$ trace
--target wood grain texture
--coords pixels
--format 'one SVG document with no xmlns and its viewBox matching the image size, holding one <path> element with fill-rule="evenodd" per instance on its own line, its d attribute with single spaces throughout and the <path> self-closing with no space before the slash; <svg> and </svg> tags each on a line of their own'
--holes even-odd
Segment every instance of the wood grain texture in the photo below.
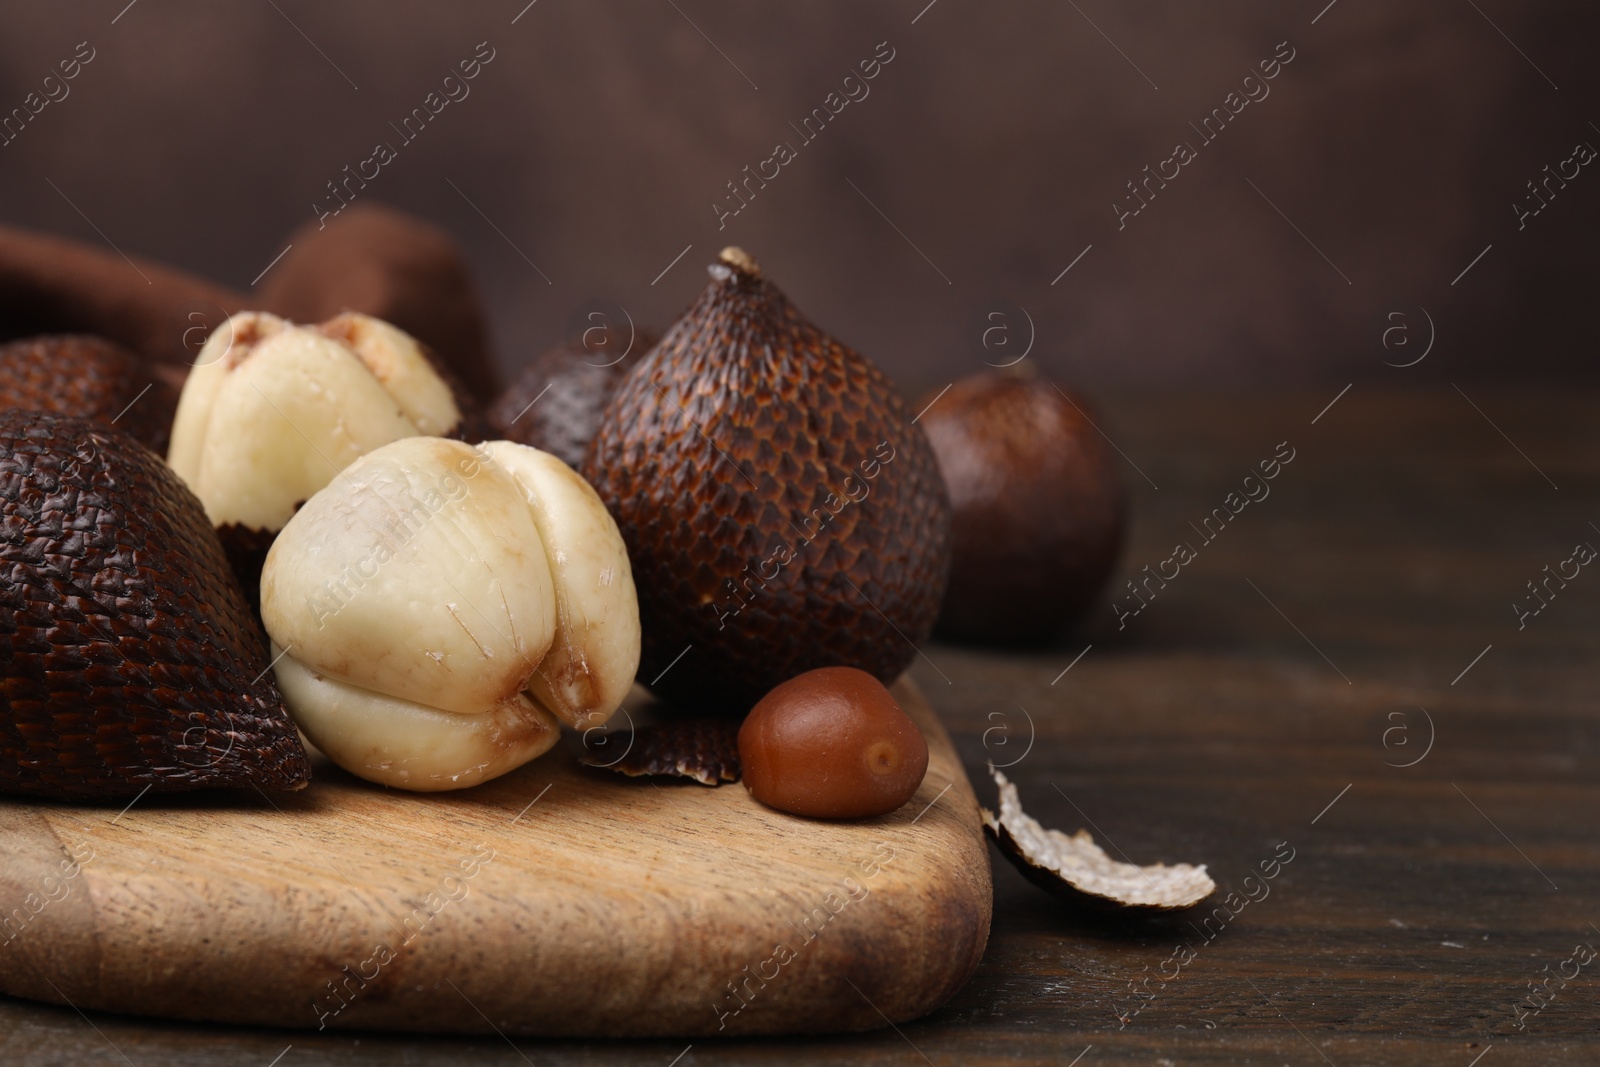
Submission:
<svg viewBox="0 0 1600 1067">
<path fill-rule="evenodd" d="M 1031 815 L 1064 831 L 1087 825 L 1114 857 L 1206 863 L 1226 893 L 1285 841 L 1297 851 L 1263 898 L 1207 940 L 1182 915 L 1127 922 L 1082 917 L 1036 890 L 996 856 L 994 931 L 979 971 L 945 1006 L 896 1030 L 809 1038 L 600 1042 L 276 1031 L 132 1019 L 22 1001 L 0 1001 L 0 1061 L 42 1067 L 229 1066 L 276 1067 L 527 1067 L 691 1067 L 829 1063 L 982 1067 L 1034 1062 L 1078 1065 L 1338 1065 L 1524 1067 L 1600 1063 L 1600 977 L 1592 964 L 1519 1030 L 1513 1008 L 1545 966 L 1555 969 L 1600 921 L 1600 574 L 1589 567 L 1520 631 L 1510 602 L 1600 524 L 1600 394 L 1583 390 L 1512 391 L 1460 381 L 1466 393 L 1559 488 L 1552 487 L 1456 390 L 1378 390 L 1359 384 L 1311 425 L 1344 383 L 1313 392 L 1101 397 L 1099 425 L 1159 488 L 1124 467 L 1132 498 L 1132 531 L 1116 585 L 1158 560 L 1279 441 L 1290 440 L 1297 459 L 1122 632 L 1106 604 L 1087 630 L 1055 649 L 1013 654 L 929 643 L 912 672 L 948 727 L 983 803 L 994 803 L 982 764 L 1016 761 L 1034 723 L 1033 748 L 1008 771 Z M 1185 938 L 1198 952 L 1175 981 L 1160 982 L 1161 966 Z M 1124 1024 L 1130 985 L 1148 977 L 1157 994 Z M 1428 728 L 1416 706 L 1431 712 L 1436 743 L 1413 767 Z"/>
<path fill-rule="evenodd" d="M 23 907 L 0 977 L 5 993 L 89 1009 L 292 1028 L 602 1036 L 746 1034 L 866 1030 L 915 1018 L 947 1000 L 976 968 L 988 936 L 993 890 L 974 795 L 946 734 L 912 682 L 903 679 L 895 693 L 930 739 L 930 766 L 918 795 L 890 817 L 846 822 L 803 820 L 761 807 L 741 788 L 634 779 L 578 765 L 564 748 L 477 790 L 428 797 L 375 788 L 325 765 L 305 792 L 140 800 L 128 810 L 5 802 L 0 805 L 0 899 Z"/>
</svg>

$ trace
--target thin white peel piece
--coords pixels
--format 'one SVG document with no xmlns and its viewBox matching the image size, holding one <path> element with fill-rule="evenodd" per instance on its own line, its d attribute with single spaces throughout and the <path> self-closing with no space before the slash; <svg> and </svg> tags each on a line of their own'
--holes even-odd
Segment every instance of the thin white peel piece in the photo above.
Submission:
<svg viewBox="0 0 1600 1067">
<path fill-rule="evenodd" d="M 1058 880 L 1060 890 L 1070 890 L 1101 901 L 1129 907 L 1169 910 L 1192 906 L 1215 891 L 1216 886 L 1203 865 L 1184 864 L 1140 866 L 1111 859 L 1095 842 L 1087 831 L 1080 829 L 1073 835 L 1046 828 L 1023 811 L 1016 788 L 999 770 L 991 770 L 999 790 L 999 815 L 981 808 L 983 823 L 1005 853 L 1032 878 Z"/>
</svg>

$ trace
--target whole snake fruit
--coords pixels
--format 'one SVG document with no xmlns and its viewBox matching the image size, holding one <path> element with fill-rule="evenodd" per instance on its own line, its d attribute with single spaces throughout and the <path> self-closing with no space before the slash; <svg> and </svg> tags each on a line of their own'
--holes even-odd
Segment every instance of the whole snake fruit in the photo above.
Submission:
<svg viewBox="0 0 1600 1067">
<path fill-rule="evenodd" d="M 611 510 L 626 542 L 639 595 L 643 640 L 640 679 L 676 706 L 742 714 L 778 683 L 820 666 L 855 666 L 889 683 L 906 667 L 932 629 L 947 579 L 950 560 L 950 506 L 932 449 L 890 380 L 874 364 L 809 322 L 744 252 L 730 247 L 710 269 L 709 285 L 620 386 L 585 457 L 583 472 Z"/>
<path fill-rule="evenodd" d="M 157 456 L 120 432 L 87 420 L 38 412 L 0 412 L 0 793 L 58 799 L 109 799 L 217 787 L 301 788 L 310 778 L 309 762 L 268 668 L 265 636 L 253 620 L 199 501 Z"/>
</svg>

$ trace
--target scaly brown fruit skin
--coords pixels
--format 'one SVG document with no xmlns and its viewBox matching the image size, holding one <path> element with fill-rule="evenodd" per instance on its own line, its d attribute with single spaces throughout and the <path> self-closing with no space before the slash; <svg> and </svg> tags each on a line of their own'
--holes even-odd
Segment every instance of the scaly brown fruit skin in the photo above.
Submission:
<svg viewBox="0 0 1600 1067">
<path fill-rule="evenodd" d="M 108 425 L 115 421 L 117 427 L 154 450 L 164 453 L 178 397 L 171 384 L 129 350 L 111 341 L 89 334 L 56 334 L 22 339 L 0 345 L 0 408 L 44 411 L 94 420 Z"/>
<path fill-rule="evenodd" d="M 300 788 L 310 777 L 310 764 L 269 671 L 265 636 L 250 615 L 199 501 L 158 457 L 119 432 L 88 421 L 35 412 L 0 412 L 0 685 L 0 793 L 59 799 L 107 799 L 217 787 Z"/>
<path fill-rule="evenodd" d="M 1085 415 L 1089 402 L 1046 381 L 1023 376 L 987 373 L 956 382 L 920 419 L 935 450 L 954 507 L 952 574 L 936 630 L 939 636 L 984 643 L 1039 644 L 1051 641 L 1082 616 L 1103 588 L 1119 554 L 1125 522 L 1125 496 L 1110 447 Z"/>
<path fill-rule="evenodd" d="M 712 716 L 703 718 L 679 719 L 610 731 L 585 730 L 583 736 L 583 751 L 579 761 L 591 767 L 607 769 L 630 777 L 653 776 L 685 777 L 713 787 L 739 779 L 741 771 L 738 746 L 739 720 L 724 716 Z"/>
<path fill-rule="evenodd" d="M 488 410 L 488 420 L 499 437 L 552 453 L 577 470 L 581 465 L 588 445 L 598 429 L 608 403 L 625 375 L 655 343 L 654 337 L 641 334 L 634 338 L 629 358 L 620 358 L 627 340 L 608 338 L 591 349 L 578 342 L 560 345 L 543 353 L 529 364 Z"/>
<path fill-rule="evenodd" d="M 260 612 L 260 582 L 265 560 L 278 531 L 259 529 L 232 523 L 215 528 L 216 533 L 230 567 L 243 594 L 253 619 L 259 624 Z"/>
<path fill-rule="evenodd" d="M 931 630 L 945 585 L 949 558 L 949 506 L 930 446 L 889 379 L 868 360 L 812 326 L 742 253 L 732 250 L 713 266 L 709 286 L 621 385 L 586 456 L 583 471 L 616 518 L 629 551 L 640 601 L 644 648 L 639 678 L 670 702 L 687 709 L 743 713 L 775 685 L 812 668 L 839 665 L 859 667 L 888 683 L 905 668 Z"/>
</svg>

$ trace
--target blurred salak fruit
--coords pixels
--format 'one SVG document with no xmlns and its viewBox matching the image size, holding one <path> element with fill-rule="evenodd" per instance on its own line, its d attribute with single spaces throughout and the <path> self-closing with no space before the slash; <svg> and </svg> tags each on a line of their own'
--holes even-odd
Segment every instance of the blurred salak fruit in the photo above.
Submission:
<svg viewBox="0 0 1600 1067">
<path fill-rule="evenodd" d="M 89 419 L 119 428 L 155 451 L 164 451 L 178 397 L 172 386 L 145 367 L 139 356 L 112 341 L 86 334 L 63 334 L 32 337 L 0 344 L 0 408 L 45 411 Z"/>
<path fill-rule="evenodd" d="M 578 340 L 551 348 L 530 362 L 487 411 L 490 424 L 499 437 L 551 453 L 575 469 L 580 467 L 586 450 L 619 383 L 655 341 L 650 335 L 623 336 L 605 327 L 593 327 Z"/>
<path fill-rule="evenodd" d="M 953 564 L 936 632 L 950 639 L 1012 645 L 1046 643 L 1056 639 L 1084 614 L 1103 587 L 1119 555 L 1125 526 L 1125 497 L 1108 443 L 1092 423 L 1085 398 L 1026 373 L 986 373 L 958 381 L 927 410 L 920 420 L 934 448 L 953 507 Z"/>
<path fill-rule="evenodd" d="M 620 386 L 586 455 L 583 470 L 616 519 L 629 551 L 639 595 L 644 640 L 640 679 L 675 706 L 744 714 L 774 685 L 824 665 L 857 667 L 888 683 L 904 669 L 932 629 L 949 569 L 949 504 L 931 448 L 891 382 L 874 364 L 809 323 L 742 250 L 729 248 L 708 268 L 712 279 L 699 297 Z"/>
</svg>

